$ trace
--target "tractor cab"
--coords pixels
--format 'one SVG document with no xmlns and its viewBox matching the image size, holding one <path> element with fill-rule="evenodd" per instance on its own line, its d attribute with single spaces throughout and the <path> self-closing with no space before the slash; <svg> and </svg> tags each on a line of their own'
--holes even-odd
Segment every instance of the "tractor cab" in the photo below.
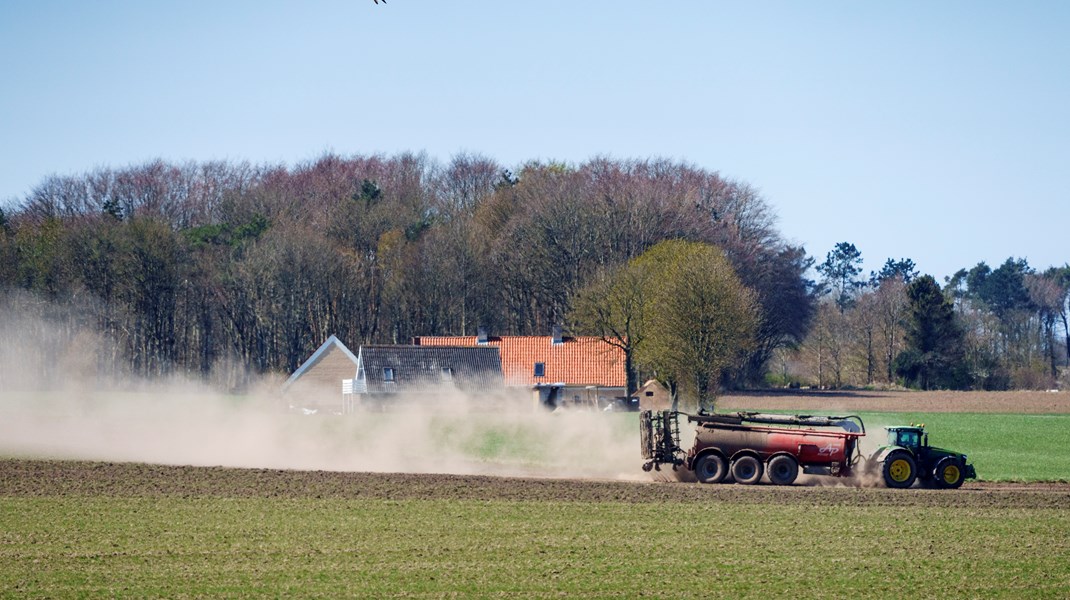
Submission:
<svg viewBox="0 0 1070 600">
<path fill-rule="evenodd" d="M 924 430 L 924 425 L 912 425 L 906 426 L 886 427 L 888 434 L 888 444 L 892 446 L 899 446 L 910 450 L 916 454 L 920 449 L 928 447 L 928 437 Z"/>
</svg>

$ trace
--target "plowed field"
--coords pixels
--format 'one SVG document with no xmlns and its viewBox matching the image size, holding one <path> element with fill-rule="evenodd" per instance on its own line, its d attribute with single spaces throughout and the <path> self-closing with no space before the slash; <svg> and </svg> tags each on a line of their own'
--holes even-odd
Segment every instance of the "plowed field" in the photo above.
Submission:
<svg viewBox="0 0 1070 600">
<path fill-rule="evenodd" d="M 120 497 L 335 499 L 470 501 L 490 501 L 672 503 L 709 502 L 838 505 L 961 507 L 1025 507 L 1070 509 L 1070 483 L 1007 483 L 967 482 L 959 491 L 897 490 L 851 486 L 808 486 L 663 484 L 647 482 L 523 478 L 430 474 L 358 473 L 164 466 L 129 463 L 97 463 L 64 461 L 0 460 L 0 497 L 72 497 L 89 496 Z"/>
</svg>

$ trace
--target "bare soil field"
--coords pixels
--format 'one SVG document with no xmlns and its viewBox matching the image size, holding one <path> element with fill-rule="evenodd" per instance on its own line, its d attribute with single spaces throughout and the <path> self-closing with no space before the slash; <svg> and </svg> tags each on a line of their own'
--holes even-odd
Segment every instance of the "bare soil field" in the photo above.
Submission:
<svg viewBox="0 0 1070 600">
<path fill-rule="evenodd" d="M 769 390 L 756 392 L 737 392 L 718 397 L 717 410 L 788 410 L 860 412 L 934 412 L 979 413 L 1057 414 L 1070 413 L 1070 391 L 1050 392 L 1038 391 L 984 392 L 932 391 L 928 392 L 912 391 L 812 390 Z"/>
<path fill-rule="evenodd" d="M 1039 483 L 1035 484 L 970 482 L 958 490 L 895 490 L 846 486 L 808 486 L 665 484 L 646 482 L 519 478 L 462 475 L 358 473 L 164 466 L 133 463 L 102 463 L 70 461 L 0 460 L 0 497 L 117 497 L 335 499 L 515 501 L 549 502 L 690 503 L 720 502 L 746 504 L 834 506 L 908 506 L 974 508 L 1052 508 L 1070 510 L 1070 483 Z"/>
</svg>

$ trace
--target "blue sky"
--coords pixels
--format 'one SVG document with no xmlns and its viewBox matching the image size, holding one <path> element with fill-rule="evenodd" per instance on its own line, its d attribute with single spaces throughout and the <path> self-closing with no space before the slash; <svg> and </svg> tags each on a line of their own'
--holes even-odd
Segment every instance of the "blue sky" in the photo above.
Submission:
<svg viewBox="0 0 1070 600">
<path fill-rule="evenodd" d="M 674 158 L 753 184 L 777 212 L 782 233 L 821 260 L 838 241 L 851 241 L 862 251 L 868 273 L 889 258 L 907 257 L 938 279 L 983 260 L 995 267 L 1010 256 L 1025 257 L 1037 269 L 1069 262 L 1067 178 L 1070 150 L 1070 2 L 733 2 L 412 0 L 248 1 L 98 1 L 4 0 L 0 7 L 0 201 L 20 198 L 48 174 L 78 174 L 99 166 L 119 167 L 156 158 L 179 161 L 221 159 L 298 164 L 327 152 L 368 154 L 422 151 L 444 161 L 462 150 L 482 154 L 511 167 L 534 158 L 581 162 L 593 156 Z"/>
</svg>

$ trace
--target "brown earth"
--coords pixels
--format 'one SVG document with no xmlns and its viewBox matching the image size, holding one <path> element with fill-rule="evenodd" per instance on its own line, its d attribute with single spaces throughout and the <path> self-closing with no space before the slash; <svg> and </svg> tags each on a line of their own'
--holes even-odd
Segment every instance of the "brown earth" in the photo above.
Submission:
<svg viewBox="0 0 1070 600">
<path fill-rule="evenodd" d="M 773 390 L 756 392 L 735 392 L 717 398 L 717 410 L 790 410 L 832 412 L 950 412 L 983 413 L 1062 414 L 1070 413 L 1070 391 L 1051 392 L 1039 391 L 989 392 L 979 391 L 962 392 L 948 391 L 923 392 L 915 391 L 796 390 Z"/>
<path fill-rule="evenodd" d="M 76 496 L 197 498 L 205 497 L 307 499 L 453 500 L 486 501 L 672 503 L 806 504 L 816 506 L 910 506 L 971 508 L 1051 508 L 1070 511 L 1070 483 L 1013 484 L 1003 483 L 969 483 L 959 490 L 899 490 L 842 486 L 836 487 L 711 485 L 608 481 L 413 474 L 386 474 L 163 466 L 134 463 L 106 463 L 0 459 L 0 497 L 39 497 Z"/>
</svg>

